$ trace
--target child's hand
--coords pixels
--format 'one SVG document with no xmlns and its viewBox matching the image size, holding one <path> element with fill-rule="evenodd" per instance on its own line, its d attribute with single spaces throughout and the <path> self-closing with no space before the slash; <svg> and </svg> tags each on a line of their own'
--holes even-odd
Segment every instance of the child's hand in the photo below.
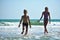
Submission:
<svg viewBox="0 0 60 40">
<path fill-rule="evenodd" d="M 20 26 L 21 25 L 17 26 L 20 27 Z"/>
</svg>

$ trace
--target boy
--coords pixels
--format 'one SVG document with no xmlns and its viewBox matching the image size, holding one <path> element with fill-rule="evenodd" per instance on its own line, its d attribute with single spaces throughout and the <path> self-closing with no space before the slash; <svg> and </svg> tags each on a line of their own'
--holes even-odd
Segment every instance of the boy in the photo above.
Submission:
<svg viewBox="0 0 60 40">
<path fill-rule="evenodd" d="M 18 27 L 20 27 L 21 22 L 23 21 L 22 26 L 23 26 L 22 29 L 21 35 L 22 34 L 24 33 L 24 30 L 26 28 L 25 36 L 27 34 L 28 30 L 28 23 L 30 25 L 30 29 L 31 27 L 29 16 L 27 16 L 27 10 L 24 9 L 24 15 L 22 16 Z M 24 28 L 24 27 L 25 27 L 25 28 Z"/>
<path fill-rule="evenodd" d="M 50 22 L 50 13 L 48 11 L 48 7 L 45 7 L 45 11 L 43 12 L 41 17 L 39 21 L 41 20 L 44 15 L 44 33 L 48 33 L 46 26 L 47 26 L 48 22 L 48 15 L 49 17 L 49 24 Z"/>
</svg>

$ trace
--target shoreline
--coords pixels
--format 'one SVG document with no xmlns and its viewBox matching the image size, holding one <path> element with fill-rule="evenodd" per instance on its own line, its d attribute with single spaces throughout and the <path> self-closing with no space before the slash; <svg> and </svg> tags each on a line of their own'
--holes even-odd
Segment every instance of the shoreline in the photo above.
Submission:
<svg viewBox="0 0 60 40">
<path fill-rule="evenodd" d="M 19 40 L 17 39 L 21 40 L 20 39 L 24 40 L 27 39 L 25 40 L 33 39 L 37 39 L 35 40 L 40 39 L 38 40 L 42 39 L 46 38 L 44 39 L 49 38 L 55 38 L 56 40 L 56 36 L 58 40 L 60 37 L 60 26 L 48 26 L 50 25 L 47 26 L 48 32 L 49 33 L 45 35 L 44 32 L 44 26 L 38 26 L 40 25 L 36 26 L 38 25 L 32 25 L 32 26 L 31 30 L 29 27 L 27 36 L 24 36 L 21 34 L 22 30 L 22 25 L 19 29 L 17 26 L 18 25 L 14 26 L 0 26 L 0 39 L 9 40 L 16 40 L 14 39 Z"/>
</svg>

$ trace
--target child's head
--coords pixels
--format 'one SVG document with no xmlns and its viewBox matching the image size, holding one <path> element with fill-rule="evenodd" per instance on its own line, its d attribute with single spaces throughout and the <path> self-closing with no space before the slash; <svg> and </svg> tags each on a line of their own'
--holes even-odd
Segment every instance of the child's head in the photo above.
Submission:
<svg viewBox="0 0 60 40">
<path fill-rule="evenodd" d="M 45 11 L 48 12 L 48 7 L 45 7 Z"/>
<path fill-rule="evenodd" d="M 24 10 L 24 15 L 26 15 L 27 14 L 27 10 L 25 8 Z"/>
</svg>

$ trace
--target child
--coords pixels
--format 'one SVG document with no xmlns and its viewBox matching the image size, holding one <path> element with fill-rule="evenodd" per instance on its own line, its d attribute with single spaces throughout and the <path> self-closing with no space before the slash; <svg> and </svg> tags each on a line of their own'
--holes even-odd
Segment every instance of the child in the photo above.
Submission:
<svg viewBox="0 0 60 40">
<path fill-rule="evenodd" d="M 41 17 L 39 21 L 41 20 L 44 15 L 44 33 L 48 33 L 46 26 L 47 26 L 48 22 L 48 15 L 49 17 L 49 24 L 50 22 L 50 13 L 48 11 L 48 7 L 45 7 L 45 11 L 43 12 Z"/>
<path fill-rule="evenodd" d="M 22 31 L 21 34 L 23 34 L 24 33 L 24 30 L 26 28 L 25 36 L 27 34 L 28 31 L 28 23 L 30 25 L 30 28 L 31 28 L 30 19 L 29 19 L 29 16 L 27 16 L 27 10 L 24 9 L 24 15 L 22 16 L 18 27 L 20 27 L 20 25 L 23 20 L 23 23 L 22 23 Z M 24 28 L 24 27 L 26 27 Z"/>
</svg>

